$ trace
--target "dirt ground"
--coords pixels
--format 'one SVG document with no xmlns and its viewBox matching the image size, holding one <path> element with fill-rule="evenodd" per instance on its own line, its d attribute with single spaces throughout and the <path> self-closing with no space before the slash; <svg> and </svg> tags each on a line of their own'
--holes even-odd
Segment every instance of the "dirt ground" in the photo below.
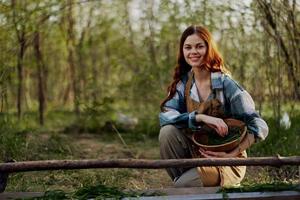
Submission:
<svg viewBox="0 0 300 200">
<path fill-rule="evenodd" d="M 105 141 L 100 137 L 96 137 L 95 135 L 91 134 L 80 134 L 75 137 L 71 140 L 74 146 L 80 148 L 80 159 L 121 159 L 125 158 L 146 159 L 159 159 L 159 152 L 158 141 L 155 141 L 155 139 L 147 141 L 126 142 L 126 139 L 122 139 L 125 141 L 126 145 L 124 145 L 119 137 L 116 137 L 115 140 Z M 162 188 L 169 187 L 173 186 L 171 180 L 168 175 L 164 169 L 128 169 L 132 172 L 132 177 L 128 177 L 128 184 L 135 189 Z"/>
</svg>

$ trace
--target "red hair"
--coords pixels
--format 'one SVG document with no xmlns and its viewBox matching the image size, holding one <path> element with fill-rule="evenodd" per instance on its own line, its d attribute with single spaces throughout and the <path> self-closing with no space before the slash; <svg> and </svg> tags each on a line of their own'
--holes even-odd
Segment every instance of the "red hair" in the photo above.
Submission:
<svg viewBox="0 0 300 200">
<path fill-rule="evenodd" d="M 211 33 L 204 27 L 200 26 L 190 26 L 181 34 L 179 49 L 177 59 L 177 63 L 175 67 L 173 76 L 173 80 L 167 89 L 168 95 L 162 102 L 160 106 L 162 112 L 164 104 L 174 96 L 176 92 L 176 85 L 184 75 L 190 71 L 192 67 L 186 62 L 183 53 L 183 46 L 185 41 L 187 37 L 191 35 L 196 34 L 205 42 L 207 47 L 207 51 L 205 56 L 203 62 L 200 67 L 204 67 L 207 70 L 211 72 L 218 72 L 229 73 L 229 72 L 224 65 L 223 59 L 216 46 L 215 42 L 213 41 Z"/>
</svg>

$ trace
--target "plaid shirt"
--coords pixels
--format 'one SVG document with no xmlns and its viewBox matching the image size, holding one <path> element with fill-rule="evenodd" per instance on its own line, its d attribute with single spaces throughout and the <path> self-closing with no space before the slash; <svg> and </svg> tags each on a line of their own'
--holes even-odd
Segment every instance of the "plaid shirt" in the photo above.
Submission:
<svg viewBox="0 0 300 200">
<path fill-rule="evenodd" d="M 255 135 L 256 139 L 264 140 L 268 134 L 268 127 L 266 123 L 258 114 L 255 110 L 254 102 L 252 98 L 249 93 L 240 86 L 240 85 L 227 75 L 223 74 L 219 72 L 211 73 L 212 92 L 209 96 L 207 100 L 215 98 L 219 99 L 223 106 L 224 112 L 227 117 L 233 118 L 241 120 L 245 122 L 249 131 Z M 185 90 L 185 86 L 188 78 L 188 73 L 177 84 L 176 92 L 172 99 L 171 99 L 164 104 L 165 111 L 159 114 L 160 124 L 162 126 L 169 124 L 173 124 L 178 128 L 188 128 L 195 130 L 201 128 L 195 117 L 196 111 L 189 113 L 187 111 L 184 94 Z M 198 94 L 196 85 L 194 79 L 190 92 L 190 97 L 197 102 L 201 101 Z"/>
</svg>

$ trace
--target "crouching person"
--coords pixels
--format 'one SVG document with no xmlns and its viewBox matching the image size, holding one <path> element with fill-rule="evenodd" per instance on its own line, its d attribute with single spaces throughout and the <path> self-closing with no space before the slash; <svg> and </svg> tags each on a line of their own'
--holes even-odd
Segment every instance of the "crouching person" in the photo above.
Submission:
<svg viewBox="0 0 300 200">
<path fill-rule="evenodd" d="M 246 150 L 255 142 L 265 139 L 268 133 L 268 127 L 266 123 L 255 111 L 254 103 L 249 93 L 230 77 L 229 72 L 224 65 L 223 60 L 216 47 L 210 33 L 206 28 L 199 26 L 190 26 L 183 32 L 180 40 L 177 64 L 174 71 L 173 80 L 168 89 L 168 95 L 161 104 L 161 112 L 159 116 L 161 128 L 159 138 L 161 159 L 181 159 L 198 157 L 211 158 L 228 158 L 247 157 Z M 173 182 L 176 187 L 203 186 L 225 186 L 238 185 L 244 177 L 246 170 L 246 166 L 219 166 L 215 167 L 177 168 L 168 168 L 167 171 Z M 197 148 L 191 139 L 191 134 L 196 132 L 206 125 L 215 131 L 219 136 L 224 137 L 228 134 L 228 125 L 222 120 L 226 117 L 241 120 L 247 128 L 247 132 L 244 138 L 237 147 L 228 152 L 212 151 Z M 218 107 L 217 111 L 207 112 L 203 112 L 207 108 L 214 109 L 214 104 Z"/>
</svg>

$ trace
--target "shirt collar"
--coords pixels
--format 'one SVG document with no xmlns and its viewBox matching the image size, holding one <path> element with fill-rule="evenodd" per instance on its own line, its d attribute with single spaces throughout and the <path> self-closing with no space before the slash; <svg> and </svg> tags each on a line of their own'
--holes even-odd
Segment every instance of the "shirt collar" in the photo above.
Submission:
<svg viewBox="0 0 300 200">
<path fill-rule="evenodd" d="M 223 87 L 223 77 L 224 75 L 220 72 L 215 72 L 211 73 L 211 80 L 212 90 L 218 89 L 222 89 Z M 195 81 L 193 78 L 192 86 L 190 92 L 190 97 L 194 100 L 198 102 L 200 102 L 200 101 L 197 90 L 196 83 L 195 85 Z M 190 74 L 192 72 L 191 70 Z"/>
<path fill-rule="evenodd" d="M 211 73 L 211 79 L 212 89 L 222 89 L 223 87 L 223 74 L 220 72 L 215 72 Z"/>
<path fill-rule="evenodd" d="M 223 78 L 224 76 L 222 72 L 211 72 L 211 79 L 212 89 L 222 89 L 223 87 Z M 191 74 L 193 70 L 191 70 L 190 72 Z M 193 84 L 195 83 L 193 79 Z"/>
</svg>

